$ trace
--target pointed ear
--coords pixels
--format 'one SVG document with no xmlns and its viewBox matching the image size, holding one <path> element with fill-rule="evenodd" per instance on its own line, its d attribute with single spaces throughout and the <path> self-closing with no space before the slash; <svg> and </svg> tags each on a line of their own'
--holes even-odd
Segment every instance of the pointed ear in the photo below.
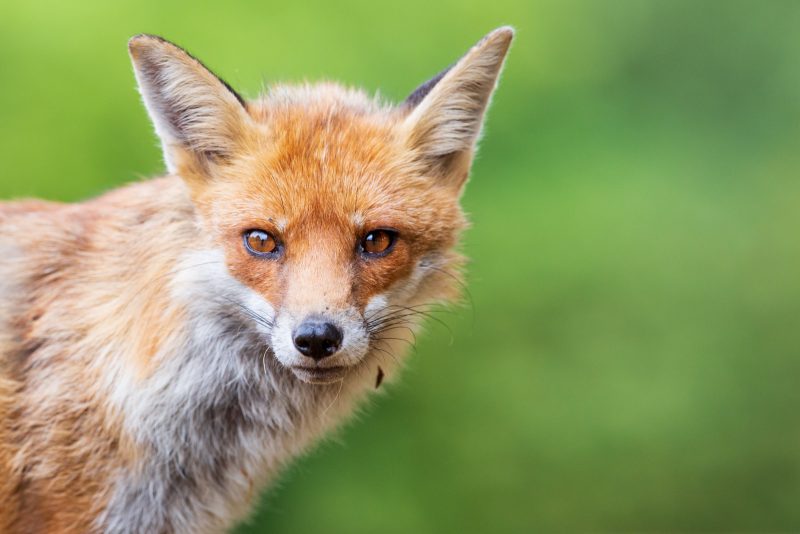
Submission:
<svg viewBox="0 0 800 534">
<path fill-rule="evenodd" d="M 458 62 L 421 86 L 408 97 L 404 105 L 412 110 L 404 121 L 406 144 L 425 167 L 427 172 L 451 177 L 461 185 L 466 178 L 476 143 L 480 134 L 484 115 L 495 87 L 514 33 L 511 27 L 502 27 L 488 34 L 462 57 Z"/>
<path fill-rule="evenodd" d="M 133 37 L 129 42 L 129 51 L 133 64 L 136 78 L 146 107 L 162 142 L 166 164 L 170 172 L 176 172 L 181 165 L 188 162 L 204 165 L 210 162 L 223 162 L 234 153 L 243 134 L 248 118 L 243 99 L 229 86 L 205 67 L 202 63 L 177 46 L 159 37 L 145 34 Z"/>
</svg>

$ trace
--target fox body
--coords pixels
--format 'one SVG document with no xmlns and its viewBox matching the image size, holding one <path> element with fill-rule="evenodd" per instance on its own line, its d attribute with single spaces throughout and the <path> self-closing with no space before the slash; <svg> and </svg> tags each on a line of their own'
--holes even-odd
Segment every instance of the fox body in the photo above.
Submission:
<svg viewBox="0 0 800 534">
<path fill-rule="evenodd" d="M 30 201 L 0 204 L 0 532 L 215 532 L 227 530 L 245 516 L 257 494 L 284 465 L 346 416 L 385 374 L 391 378 L 426 306 L 457 298 L 462 259 L 454 249 L 466 222 L 458 203 L 488 104 L 512 37 L 512 30 L 503 27 L 489 34 L 448 70 L 420 87 L 402 105 L 388 105 L 336 85 L 276 86 L 259 99 L 247 102 L 184 50 L 155 36 L 134 36 L 129 48 L 140 90 L 163 146 L 168 176 L 133 184 L 78 205 Z"/>
</svg>

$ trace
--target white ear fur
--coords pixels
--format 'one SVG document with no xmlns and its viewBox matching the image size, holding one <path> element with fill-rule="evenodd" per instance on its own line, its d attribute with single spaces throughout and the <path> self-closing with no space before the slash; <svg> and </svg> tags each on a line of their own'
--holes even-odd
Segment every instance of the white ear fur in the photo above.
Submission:
<svg viewBox="0 0 800 534">
<path fill-rule="evenodd" d="M 514 33 L 511 27 L 501 27 L 488 34 L 472 48 L 453 66 L 421 86 L 406 100 L 406 106 L 414 106 L 404 123 L 407 145 L 425 164 L 442 171 L 441 166 L 463 158 L 454 158 L 462 154 L 471 154 L 480 135 L 484 115 L 495 87 Z"/>
<path fill-rule="evenodd" d="M 227 84 L 212 73 L 199 61 L 177 46 L 156 36 L 138 35 L 129 40 L 129 50 L 140 91 L 156 131 L 162 142 L 166 164 L 170 172 L 176 172 L 181 153 L 206 160 L 220 160 L 232 154 L 248 117 L 243 100 Z"/>
</svg>

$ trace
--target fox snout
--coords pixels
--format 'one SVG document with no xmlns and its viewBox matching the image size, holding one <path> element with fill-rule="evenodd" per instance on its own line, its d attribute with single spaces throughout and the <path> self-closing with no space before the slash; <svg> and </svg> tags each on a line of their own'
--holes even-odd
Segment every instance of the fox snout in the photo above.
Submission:
<svg viewBox="0 0 800 534">
<path fill-rule="evenodd" d="M 312 316 L 304 320 L 295 330 L 293 334 L 293 340 L 295 348 L 305 356 L 309 357 L 318 362 L 327 357 L 334 355 L 341 348 L 343 337 L 343 333 L 340 327 L 324 318 Z"/>
<path fill-rule="evenodd" d="M 271 334 L 271 345 L 275 358 L 302 380 L 313 383 L 327 383 L 339 380 L 345 374 L 346 370 L 358 364 L 366 357 L 369 347 L 368 333 L 361 313 L 356 309 L 350 307 L 333 311 L 306 313 L 293 313 L 288 310 L 278 311 Z"/>
</svg>

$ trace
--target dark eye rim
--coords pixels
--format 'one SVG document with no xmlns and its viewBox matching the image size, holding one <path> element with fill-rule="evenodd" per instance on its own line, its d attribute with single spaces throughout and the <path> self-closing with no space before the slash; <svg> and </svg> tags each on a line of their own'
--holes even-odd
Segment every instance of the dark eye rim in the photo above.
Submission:
<svg viewBox="0 0 800 534">
<path fill-rule="evenodd" d="M 379 227 L 381 228 L 374 228 L 363 234 L 358 246 L 359 252 L 363 257 L 370 259 L 385 257 L 393 251 L 398 240 L 399 232 L 393 228 Z M 386 250 L 379 252 L 369 252 L 365 250 L 364 243 L 367 237 L 372 234 L 377 232 L 384 232 L 388 234 L 390 238 L 390 243 Z"/>
<path fill-rule="evenodd" d="M 242 239 L 245 249 L 250 255 L 260 259 L 274 259 L 280 256 L 283 252 L 283 243 L 276 237 L 274 233 L 258 228 L 250 228 L 242 233 Z M 254 232 L 259 232 L 267 234 L 273 239 L 276 245 L 275 249 L 270 252 L 260 252 L 253 249 L 248 242 L 248 236 Z"/>
</svg>

